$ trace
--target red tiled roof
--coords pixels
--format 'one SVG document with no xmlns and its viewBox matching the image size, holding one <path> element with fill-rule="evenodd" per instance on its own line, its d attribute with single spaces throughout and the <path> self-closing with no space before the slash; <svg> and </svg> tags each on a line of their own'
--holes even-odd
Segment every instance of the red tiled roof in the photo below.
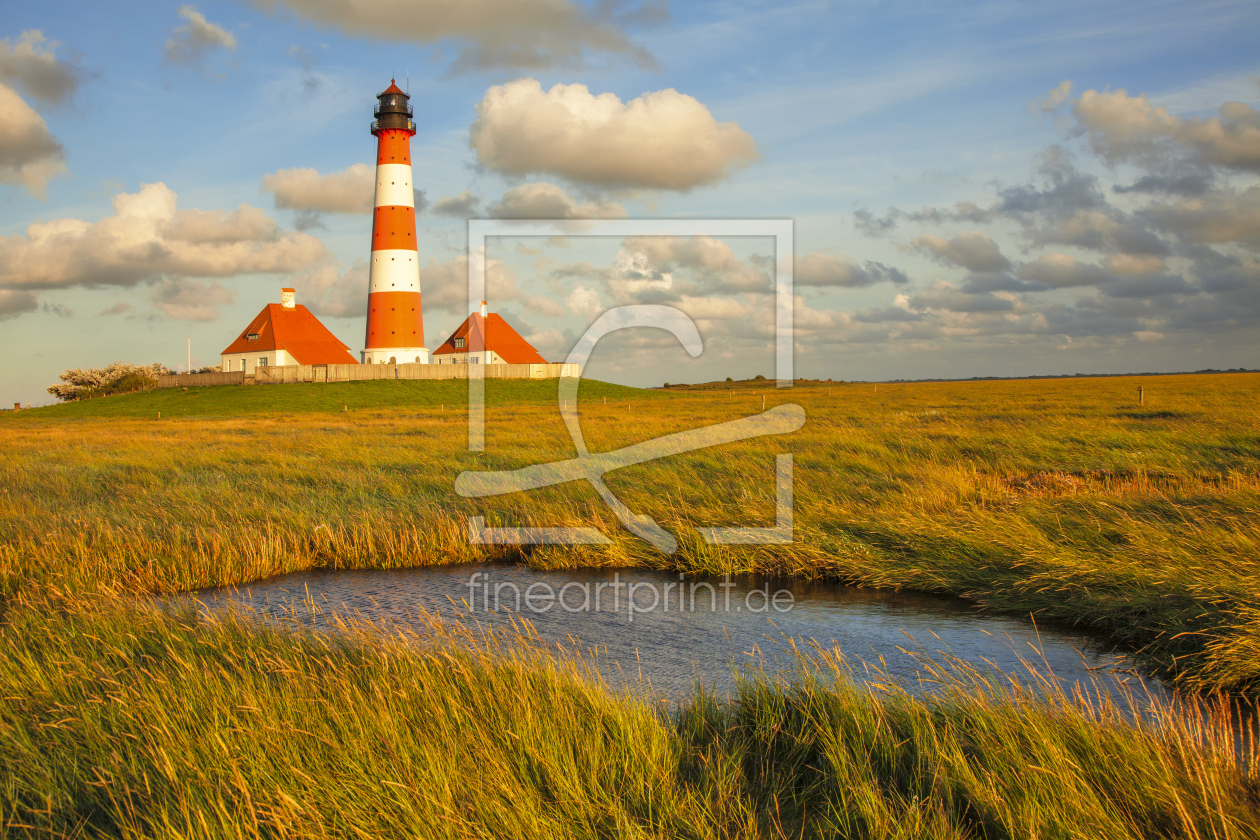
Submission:
<svg viewBox="0 0 1260 840">
<path fill-rule="evenodd" d="M 289 353 L 297 364 L 356 364 L 360 363 L 348 352 L 349 348 L 332 334 L 319 320 L 301 304 L 287 310 L 280 304 L 273 303 L 267 305 L 231 345 L 223 350 L 222 355 L 281 349 Z M 248 335 L 257 335 L 257 339 L 249 340 Z"/>
<path fill-rule="evenodd" d="M 492 312 L 484 318 L 479 313 L 472 313 L 460 326 L 439 348 L 433 351 L 433 355 L 472 352 L 487 350 L 493 351 L 507 364 L 547 364 L 546 360 L 499 315 Z M 465 347 L 457 349 L 453 344 L 456 338 L 465 338 Z"/>
</svg>

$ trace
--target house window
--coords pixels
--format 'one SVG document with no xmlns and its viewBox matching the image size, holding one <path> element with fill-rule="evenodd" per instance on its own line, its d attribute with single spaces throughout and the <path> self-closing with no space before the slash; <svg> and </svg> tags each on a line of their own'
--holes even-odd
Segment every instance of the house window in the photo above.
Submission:
<svg viewBox="0 0 1260 840">
<path fill-rule="evenodd" d="M 258 360 L 258 367 L 266 367 L 268 363 L 267 357 L 260 357 Z"/>
<path fill-rule="evenodd" d="M 258 333 L 251 333 L 246 336 L 246 339 L 250 341 L 256 340 L 260 337 Z"/>
<path fill-rule="evenodd" d="M 479 357 L 471 357 L 470 362 L 470 364 L 479 364 Z"/>
<path fill-rule="evenodd" d="M 454 348 L 461 349 L 465 347 L 465 338 L 455 338 L 454 341 Z"/>
</svg>

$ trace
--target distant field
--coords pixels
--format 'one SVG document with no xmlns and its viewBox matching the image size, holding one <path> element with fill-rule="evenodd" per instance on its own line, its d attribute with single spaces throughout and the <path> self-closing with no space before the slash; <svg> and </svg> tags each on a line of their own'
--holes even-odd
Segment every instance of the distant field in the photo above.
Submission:
<svg viewBox="0 0 1260 840">
<path fill-rule="evenodd" d="M 451 488 L 460 470 L 514 467 L 571 457 L 575 453 L 555 407 L 555 382 L 488 381 L 487 451 L 468 453 L 463 382 L 390 382 L 172 389 L 6 414 L 0 422 L 0 593 L 9 603 L 50 591 L 171 591 L 247 581 L 311 567 L 398 567 L 493 557 L 552 567 L 635 565 L 698 571 L 778 573 L 961 595 L 989 608 L 1069 622 L 1091 629 L 1191 686 L 1253 692 L 1260 680 L 1260 373 L 1203 376 L 896 384 L 803 383 L 782 390 L 769 381 L 647 391 L 583 382 L 580 413 L 589 445 L 595 452 L 753 413 L 783 402 L 803 405 L 809 420 L 798 433 L 702 450 L 611 473 L 607 483 L 634 510 L 652 517 L 679 537 L 679 552 L 667 558 L 623 531 L 592 489 L 580 483 L 487 500 L 460 499 Z M 774 523 L 773 466 L 776 451 L 795 454 L 796 543 L 755 548 L 708 546 L 697 537 L 694 526 Z M 614 540 L 608 547 L 514 549 L 468 545 L 467 516 L 479 514 L 504 525 L 596 525 Z"/>
</svg>

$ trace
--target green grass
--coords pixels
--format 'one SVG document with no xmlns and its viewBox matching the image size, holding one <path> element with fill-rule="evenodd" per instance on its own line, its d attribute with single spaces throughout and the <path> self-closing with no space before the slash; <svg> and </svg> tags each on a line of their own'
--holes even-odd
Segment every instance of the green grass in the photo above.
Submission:
<svg viewBox="0 0 1260 840">
<path fill-rule="evenodd" d="M 298 385 L 226 386 L 154 389 L 101 399 L 81 400 L 14 413 L 6 419 L 30 421 L 54 418 L 155 418 L 160 411 L 165 418 L 224 417 L 262 414 L 311 413 L 436 407 L 445 404 L 454 410 L 467 406 L 467 383 L 462 380 L 367 380 L 354 382 Z M 487 406 L 518 404 L 555 404 L 557 380 L 486 380 Z M 660 396 L 659 392 L 649 391 L 585 379 L 581 389 L 587 398 L 629 399 Z"/>
<path fill-rule="evenodd" d="M 858 688 L 835 658 L 823 658 L 819 675 L 790 688 L 750 679 L 728 703 L 701 693 L 672 717 L 644 700 L 610 695 L 568 660 L 438 627 L 421 637 L 358 627 L 322 636 L 188 614 L 162 615 L 112 602 L 63 602 L 60 615 L 26 611 L 0 634 L 0 836 L 168 838 L 354 837 L 965 838 L 1244 838 L 1260 836 L 1260 778 L 1254 752 L 1239 761 L 1222 717 L 1134 722 L 1109 706 L 1083 707 L 1060 695 L 1041 698 L 997 688 L 965 672 L 941 673 L 945 690 L 921 700 L 892 689 Z"/>
</svg>

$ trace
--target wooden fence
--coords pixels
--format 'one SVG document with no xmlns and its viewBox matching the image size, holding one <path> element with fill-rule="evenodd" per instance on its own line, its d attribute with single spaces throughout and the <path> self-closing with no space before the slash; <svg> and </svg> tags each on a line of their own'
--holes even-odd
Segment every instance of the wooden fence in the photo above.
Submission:
<svg viewBox="0 0 1260 840">
<path fill-rule="evenodd" d="M 478 366 L 430 364 L 339 364 L 335 365 L 301 365 L 256 367 L 252 375 L 247 376 L 241 371 L 219 373 L 163 375 L 158 378 L 158 388 L 235 384 L 285 384 L 339 382 L 382 379 L 401 380 L 437 380 L 470 378 L 471 369 L 479 368 L 485 378 L 506 379 L 541 379 L 578 378 L 582 367 L 575 364 L 503 364 Z"/>
<path fill-rule="evenodd" d="M 231 371 L 229 372 L 221 372 L 159 375 L 157 387 L 162 388 L 220 385 L 242 385 L 246 374 L 242 371 Z"/>
</svg>

